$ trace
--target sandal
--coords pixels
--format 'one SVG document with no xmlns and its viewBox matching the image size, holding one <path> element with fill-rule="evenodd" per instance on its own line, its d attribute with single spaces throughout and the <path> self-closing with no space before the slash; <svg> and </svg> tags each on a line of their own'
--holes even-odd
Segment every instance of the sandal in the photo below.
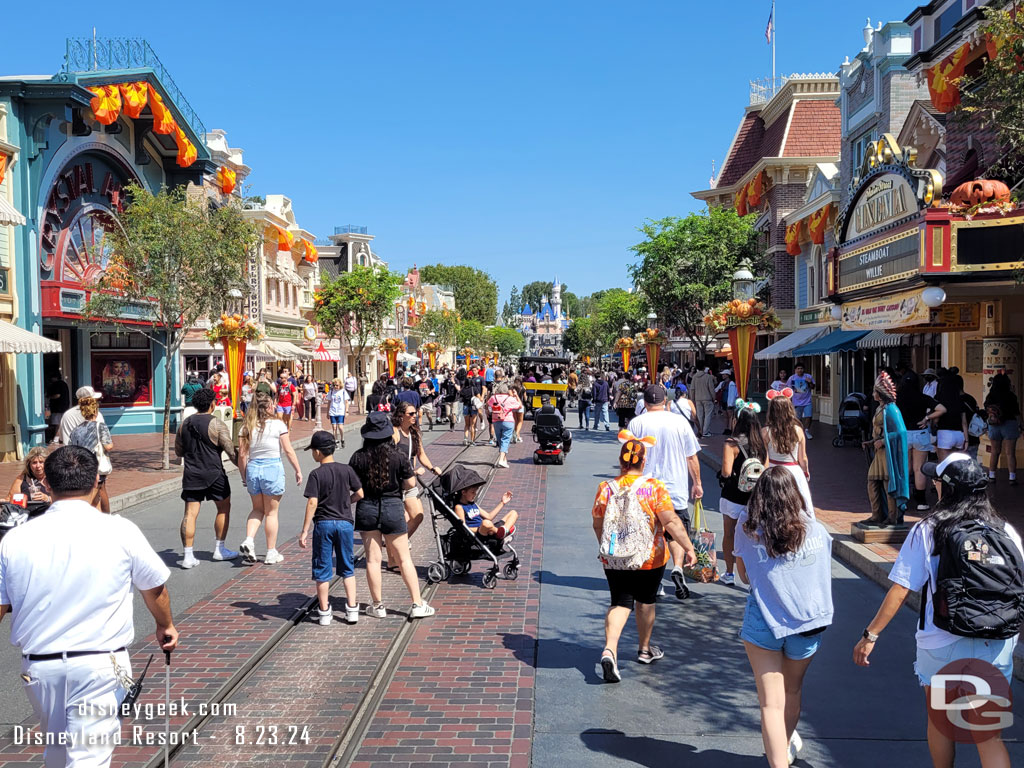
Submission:
<svg viewBox="0 0 1024 768">
<path fill-rule="evenodd" d="M 605 648 L 601 657 L 600 662 L 605 682 L 616 683 L 621 681 L 621 675 L 618 668 L 614 654 L 610 649 Z"/>
<path fill-rule="evenodd" d="M 399 566 L 392 566 L 385 561 L 382 564 L 382 570 L 387 572 L 399 574 L 402 572 Z"/>
</svg>

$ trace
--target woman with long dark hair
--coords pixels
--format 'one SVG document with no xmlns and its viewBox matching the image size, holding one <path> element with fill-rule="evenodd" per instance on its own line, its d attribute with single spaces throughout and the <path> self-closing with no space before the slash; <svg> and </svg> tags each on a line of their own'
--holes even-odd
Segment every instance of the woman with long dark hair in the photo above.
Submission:
<svg viewBox="0 0 1024 768">
<path fill-rule="evenodd" d="M 942 406 L 938 406 L 935 400 L 923 393 L 919 376 L 912 371 L 907 371 L 897 385 L 896 405 L 902 416 L 907 429 L 907 436 L 913 473 L 914 493 L 914 502 L 919 512 L 929 509 L 926 496 L 927 482 L 922 470 L 931 450 L 931 433 L 927 426 L 926 417 L 938 408 L 945 410 Z"/>
<path fill-rule="evenodd" d="M 922 471 L 936 484 L 940 499 L 932 511 L 912 528 L 888 576 L 893 584 L 854 650 L 854 663 L 867 666 L 880 635 L 912 592 L 923 592 L 924 607 L 916 637 L 917 652 L 914 670 L 925 693 L 925 700 L 931 702 L 931 679 L 953 661 L 967 660 L 977 668 L 997 669 L 1006 679 L 1007 692 L 1012 681 L 1013 664 L 1020 614 L 1016 604 L 1006 615 L 999 609 L 1024 589 L 1024 546 L 1017 531 L 998 516 L 986 494 L 987 480 L 983 466 L 962 452 L 950 453 L 943 461 L 926 463 Z M 956 620 L 957 602 L 945 598 L 946 584 L 940 581 L 939 573 L 950 566 L 948 558 L 953 553 L 967 552 L 963 562 L 978 568 L 970 590 L 957 589 L 961 601 L 981 600 L 988 628 L 998 630 L 992 621 L 1003 621 L 1005 632 L 992 631 L 989 638 L 966 632 Z M 933 717 L 928 718 L 927 738 L 933 764 L 937 768 L 953 766 L 955 758 L 955 743 L 946 729 L 937 728 Z M 1010 759 L 999 734 L 975 741 L 983 768 L 1010 768 Z M 936 601 L 936 592 L 941 589 L 944 596 Z M 988 579 L 975 578 L 986 571 Z M 943 605 L 938 613 L 934 610 L 937 604 Z M 986 581 L 994 585 L 985 590 Z"/>
<path fill-rule="evenodd" d="M 367 607 L 368 616 L 386 618 L 386 611 L 382 601 L 382 545 L 387 545 L 396 555 L 401 575 L 413 602 L 409 617 L 421 618 L 433 615 L 435 610 L 422 599 L 417 574 L 409 551 L 408 528 L 402 494 L 416 485 L 415 473 L 409 459 L 395 448 L 393 425 L 384 412 L 370 412 L 360 431 L 364 441 L 363 446 L 354 453 L 349 463 L 362 483 L 364 496 L 357 504 L 355 515 L 355 530 L 360 532 L 366 555 L 366 574 L 372 602 Z"/>
<path fill-rule="evenodd" d="M 832 623 L 833 609 L 831 590 L 831 537 L 823 525 L 805 514 L 803 498 L 793 474 L 782 467 L 774 466 L 767 468 L 756 483 L 748 503 L 746 517 L 735 539 L 736 565 L 740 578 L 751 586 L 740 632 L 756 682 L 761 715 L 762 738 L 769 766 L 780 768 L 791 764 L 803 744 L 795 729 L 800 717 L 802 680 L 820 644 L 823 631 Z"/>
<path fill-rule="evenodd" d="M 723 518 L 724 531 L 722 546 L 727 570 L 720 580 L 723 585 L 733 585 L 735 581 L 733 552 L 737 522 L 745 512 L 751 491 L 741 489 L 741 470 L 748 459 L 758 459 L 764 466 L 767 462 L 768 450 L 759 418 L 760 406 L 756 403 L 737 400 L 735 406 L 737 414 L 735 428 L 724 444 L 720 476 L 722 480 L 720 508 Z"/>
<path fill-rule="evenodd" d="M 788 387 L 776 394 L 769 392 L 770 400 L 765 428 L 763 432 L 768 452 L 768 458 L 771 465 L 785 467 L 792 475 L 805 501 L 806 510 L 809 516 L 814 517 L 814 508 L 808 482 L 810 476 L 806 445 L 805 431 L 792 403 L 791 396 L 792 391 Z"/>
<path fill-rule="evenodd" d="M 392 412 L 391 421 L 394 431 L 393 437 L 395 449 L 408 459 L 418 477 L 428 469 L 436 475 L 440 475 L 442 470 L 434 464 L 426 453 L 418 420 L 418 411 L 413 404 L 404 401 L 399 401 Z M 409 539 L 423 521 L 424 515 L 418 486 L 414 485 L 411 489 L 404 491 L 403 498 Z"/>
<path fill-rule="evenodd" d="M 1004 373 L 1000 373 L 993 377 L 989 392 L 984 401 L 988 426 L 988 436 L 991 443 L 991 455 L 988 476 L 990 482 L 995 482 L 1001 453 L 1005 460 L 1009 475 L 1009 485 L 1017 486 L 1016 468 L 1016 443 L 1020 433 L 1019 421 L 1020 411 L 1018 397 L 1012 392 L 1010 378 Z"/>
</svg>

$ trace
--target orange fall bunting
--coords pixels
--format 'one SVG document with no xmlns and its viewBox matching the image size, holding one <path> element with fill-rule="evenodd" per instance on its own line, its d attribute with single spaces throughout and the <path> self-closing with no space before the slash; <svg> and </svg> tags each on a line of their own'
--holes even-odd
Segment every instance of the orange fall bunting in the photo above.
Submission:
<svg viewBox="0 0 1024 768">
<path fill-rule="evenodd" d="M 103 125 L 110 125 L 116 121 L 121 109 L 121 94 L 117 85 L 101 85 L 87 88 L 94 95 L 90 102 L 90 106 L 97 121 Z"/>
</svg>

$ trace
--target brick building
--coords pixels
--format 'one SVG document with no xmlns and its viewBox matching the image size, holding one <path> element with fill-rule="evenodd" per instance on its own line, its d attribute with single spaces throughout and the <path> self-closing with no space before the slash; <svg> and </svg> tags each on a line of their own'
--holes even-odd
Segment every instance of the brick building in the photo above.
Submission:
<svg viewBox="0 0 1024 768">
<path fill-rule="evenodd" d="M 763 247 L 772 260 L 774 268 L 770 286 L 771 303 L 784 323 L 778 335 L 764 334 L 758 337 L 757 350 L 763 352 L 781 337 L 790 336 L 799 327 L 798 311 L 801 284 L 806 291 L 808 274 L 821 273 L 824 267 L 824 253 L 817 253 L 818 264 L 810 264 L 787 252 L 786 217 L 807 205 L 807 192 L 822 167 L 838 166 L 840 143 L 839 109 L 836 104 L 839 93 L 839 79 L 829 74 L 806 74 L 786 78 L 774 93 L 755 86 L 718 177 L 710 189 L 693 192 L 694 197 L 714 206 L 735 206 L 741 214 L 756 214 Z M 750 382 L 751 392 L 764 392 L 777 370 L 779 355 L 757 355 Z M 814 336 L 801 332 L 793 342 Z"/>
</svg>

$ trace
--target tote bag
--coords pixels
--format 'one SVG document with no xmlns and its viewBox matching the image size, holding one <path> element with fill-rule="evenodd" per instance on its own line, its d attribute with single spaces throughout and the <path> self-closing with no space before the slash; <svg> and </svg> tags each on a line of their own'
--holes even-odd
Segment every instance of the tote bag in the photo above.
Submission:
<svg viewBox="0 0 1024 768">
<path fill-rule="evenodd" d="M 98 461 L 98 473 L 104 477 L 112 473 L 112 464 L 103 447 L 99 425 L 99 421 L 95 422 L 97 437 L 97 446 L 95 451 Z"/>
<path fill-rule="evenodd" d="M 697 563 L 693 566 L 684 566 L 684 573 L 688 578 L 700 583 L 708 583 L 717 581 L 719 577 L 717 566 L 716 537 L 715 533 L 706 527 L 701 499 L 697 499 L 694 504 L 693 527 L 694 534 L 692 538 L 697 557 Z"/>
</svg>

